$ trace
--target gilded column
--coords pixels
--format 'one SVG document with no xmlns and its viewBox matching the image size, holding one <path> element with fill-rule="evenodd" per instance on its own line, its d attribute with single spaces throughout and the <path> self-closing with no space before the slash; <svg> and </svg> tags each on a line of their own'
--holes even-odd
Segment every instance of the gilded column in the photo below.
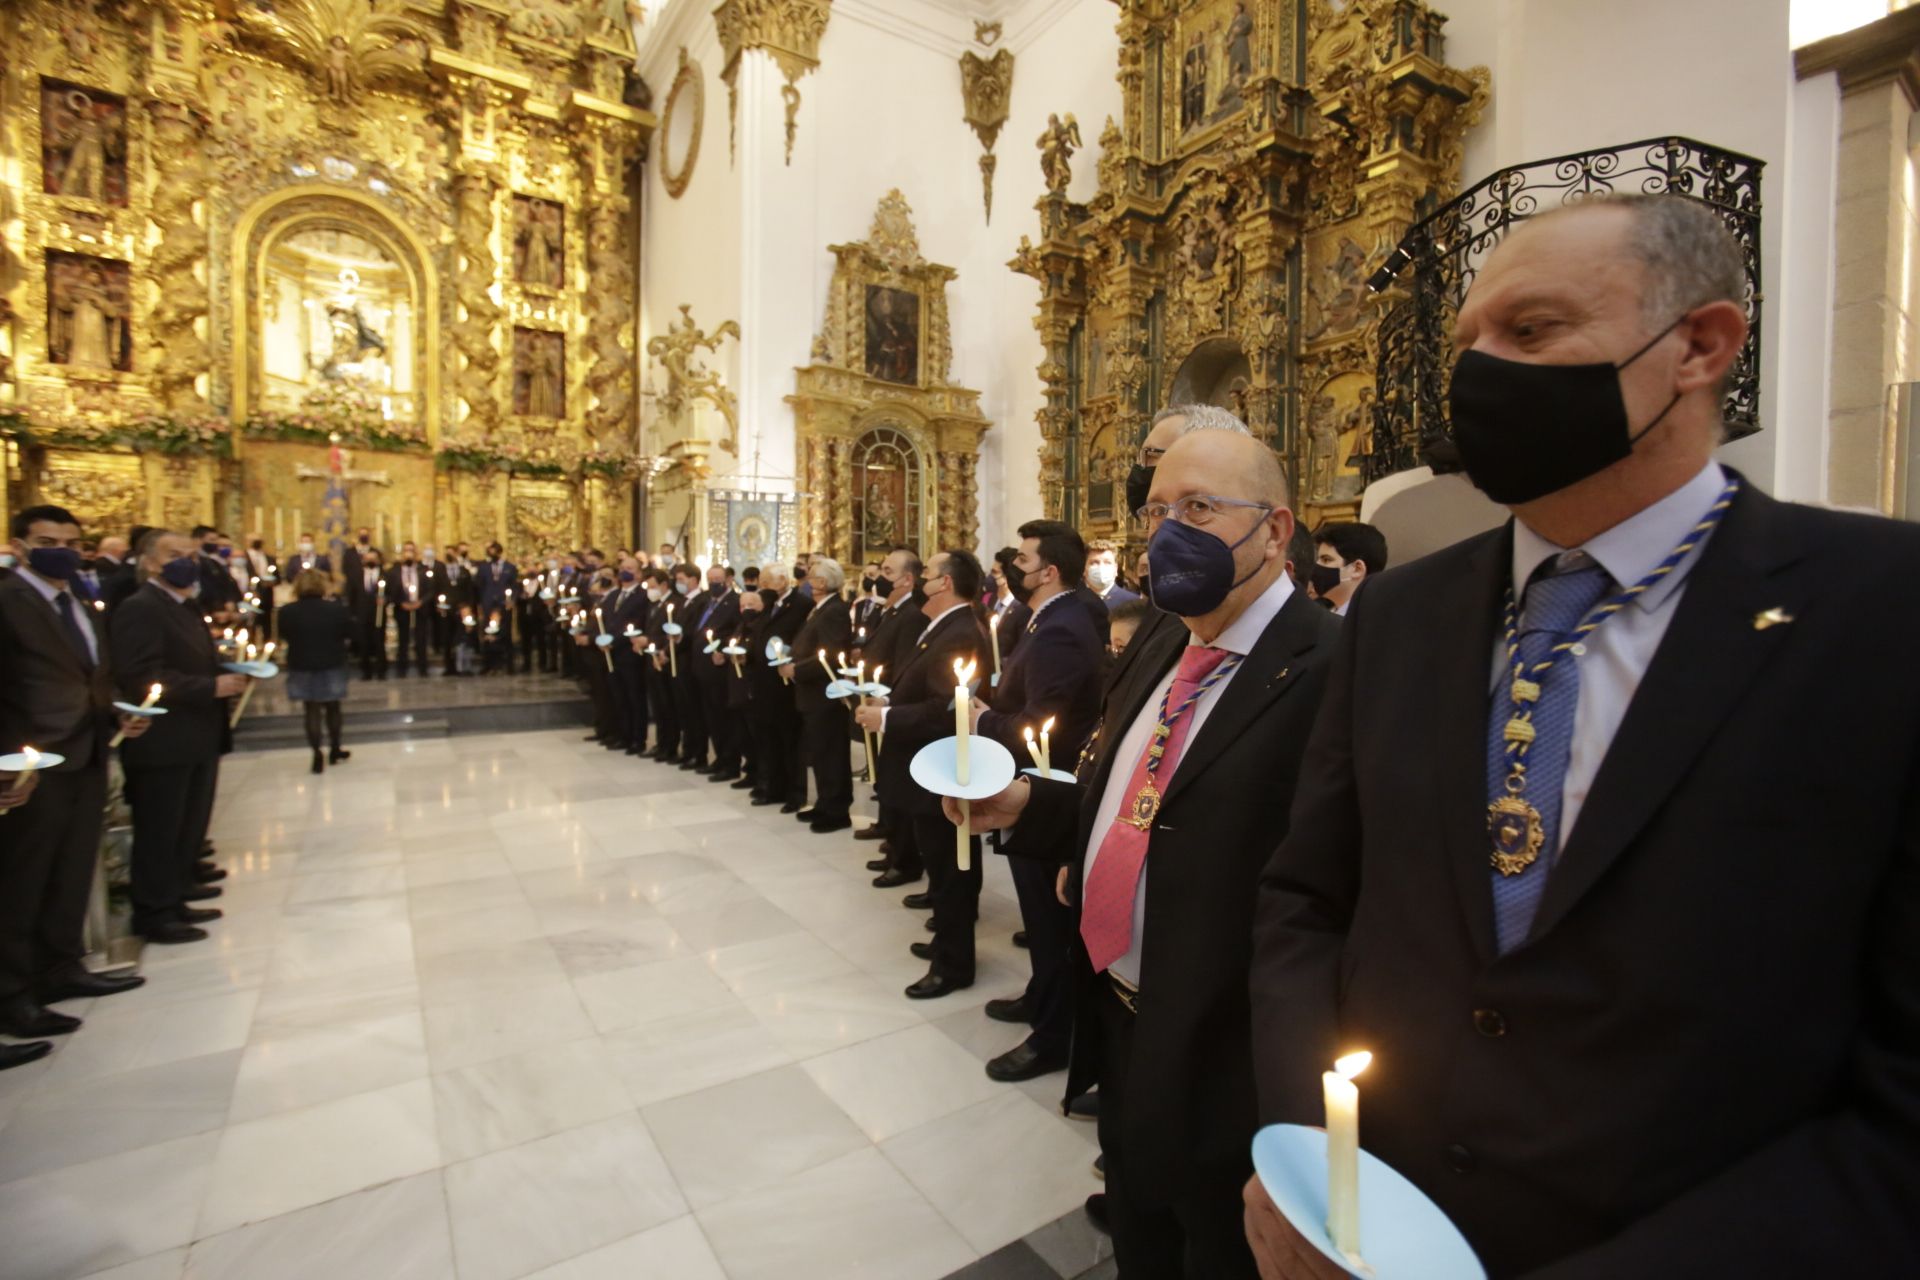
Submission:
<svg viewBox="0 0 1920 1280">
<path fill-rule="evenodd" d="M 634 400 L 634 284 L 632 264 L 625 233 L 628 199 L 620 195 L 599 196 L 588 212 L 588 344 L 592 359 L 585 380 L 594 400 L 587 419 L 591 438 L 602 445 L 621 446 L 632 439 Z"/>
<path fill-rule="evenodd" d="M 180 416 L 204 414 L 208 406 L 196 383 L 210 369 L 211 353 L 197 326 L 210 310 L 205 274 L 209 236 L 194 218 L 193 203 L 205 190 L 207 175 L 201 143 L 206 120 L 196 108 L 170 99 L 152 98 L 146 103 L 153 122 L 156 177 L 149 216 L 159 230 L 159 239 L 150 253 L 149 267 L 158 292 L 149 327 L 155 398 L 167 413 Z"/>
<path fill-rule="evenodd" d="M 498 386 L 500 359 L 494 336 L 502 311 L 490 293 L 496 279 L 493 243 L 496 182 L 488 167 L 465 163 L 455 179 L 456 215 L 457 288 L 460 317 L 450 332 L 463 364 L 456 377 L 456 389 L 468 411 L 456 434 L 479 440 L 488 439 L 500 422 L 501 404 Z"/>
<path fill-rule="evenodd" d="M 855 492 L 852 465 L 852 441 L 837 437 L 830 441 L 832 502 L 831 515 L 831 555 L 844 561 L 853 555 L 852 507 Z"/>
</svg>

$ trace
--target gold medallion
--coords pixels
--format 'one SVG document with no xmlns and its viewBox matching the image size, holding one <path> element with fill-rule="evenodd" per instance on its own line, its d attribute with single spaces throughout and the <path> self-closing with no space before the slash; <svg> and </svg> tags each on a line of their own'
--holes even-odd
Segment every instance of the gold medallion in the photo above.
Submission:
<svg viewBox="0 0 1920 1280">
<path fill-rule="evenodd" d="M 1133 798 L 1127 812 L 1117 816 L 1117 820 L 1143 831 L 1150 831 L 1162 799 L 1150 775 Z"/>
<path fill-rule="evenodd" d="M 1488 806 L 1487 826 L 1491 842 L 1491 865 L 1503 876 L 1517 875 L 1535 862 L 1544 843 L 1545 833 L 1541 816 L 1534 807 L 1517 796 L 1510 794 L 1492 801 Z"/>
</svg>

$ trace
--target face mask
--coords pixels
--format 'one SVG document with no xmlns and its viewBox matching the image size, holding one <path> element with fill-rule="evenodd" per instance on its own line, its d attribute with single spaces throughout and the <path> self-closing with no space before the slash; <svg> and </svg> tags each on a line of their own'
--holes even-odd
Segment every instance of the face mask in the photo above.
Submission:
<svg viewBox="0 0 1920 1280">
<path fill-rule="evenodd" d="M 1132 465 L 1125 482 L 1127 513 L 1130 516 L 1146 504 L 1149 499 L 1151 482 L 1153 477 L 1153 469 L 1137 462 Z"/>
<path fill-rule="evenodd" d="M 1028 583 L 1027 575 L 1015 566 L 1007 571 L 1006 579 L 1009 590 L 1016 601 L 1022 604 L 1028 604 L 1033 593 L 1033 589 Z"/>
<path fill-rule="evenodd" d="M 310 541 L 302 541 L 299 545 L 299 551 L 304 555 L 309 555 L 313 553 L 314 549 L 314 544 Z"/>
<path fill-rule="evenodd" d="M 1096 591 L 1105 592 L 1114 585 L 1117 577 L 1117 567 L 1101 563 L 1096 563 L 1088 567 L 1086 574 L 1088 582 Z"/>
<path fill-rule="evenodd" d="M 357 539 L 359 545 L 366 546 L 370 544 L 370 536 L 366 534 L 360 534 Z"/>
<path fill-rule="evenodd" d="M 626 584 L 630 584 L 635 581 L 636 575 L 631 571 L 622 570 L 618 576 L 621 583 Z"/>
<path fill-rule="evenodd" d="M 651 602 L 658 603 L 664 598 L 664 592 L 656 587 L 651 587 L 647 589 L 647 597 Z"/>
<path fill-rule="evenodd" d="M 1342 568 L 1338 566 L 1328 566 L 1315 563 L 1310 569 L 1309 582 L 1316 595 L 1323 599 L 1328 598 L 1331 592 L 1337 588 L 1342 580 Z"/>
<path fill-rule="evenodd" d="M 719 582 L 710 582 L 708 585 L 710 593 L 716 597 L 724 593 L 728 589 L 724 580 Z"/>
<path fill-rule="evenodd" d="M 488 553 L 489 560 L 493 562 L 498 562 L 501 558 L 502 553 L 498 550 L 490 549 Z"/>
<path fill-rule="evenodd" d="M 251 540 L 250 546 L 252 550 L 258 551 L 262 550 L 264 545 L 263 541 L 259 539 Z"/>
<path fill-rule="evenodd" d="M 199 587 L 199 568 L 188 556 L 166 562 L 161 568 L 160 577 L 169 585 L 179 590 L 186 590 Z"/>
<path fill-rule="evenodd" d="M 1453 437 L 1470 480 L 1494 501 L 1506 505 L 1522 504 L 1558 491 L 1594 475 L 1631 455 L 1634 444 L 1664 418 L 1680 397 L 1677 391 L 1664 409 L 1637 433 L 1631 429 L 1618 375 L 1686 318 L 1681 316 L 1623 362 L 1564 365 L 1517 362 L 1470 350 L 1454 366 L 1449 402 Z"/>
<path fill-rule="evenodd" d="M 0 567 L 11 570 L 17 566 L 17 559 L 11 552 L 0 552 Z"/>
<path fill-rule="evenodd" d="M 34 547 L 28 551 L 28 565 L 40 577 L 54 581 L 67 581 L 76 573 L 80 565 L 80 555 L 77 550 L 66 547 Z"/>
<path fill-rule="evenodd" d="M 549 570 L 557 570 L 560 566 L 560 561 L 556 558 L 546 560 L 546 565 Z"/>
<path fill-rule="evenodd" d="M 424 550 L 421 554 L 424 563 L 431 564 L 435 561 L 436 555 L 432 548 Z"/>
<path fill-rule="evenodd" d="M 211 541 L 202 543 L 201 548 L 202 553 L 210 557 L 217 555 L 219 550 L 218 544 Z"/>
<path fill-rule="evenodd" d="M 1184 617 L 1202 616 L 1218 608 L 1233 590 L 1259 573 L 1259 565 L 1243 578 L 1235 579 L 1234 551 L 1261 531 L 1266 521 L 1259 521 L 1245 536 L 1231 545 L 1206 532 L 1170 519 L 1163 521 L 1149 543 L 1151 569 L 1148 584 L 1154 606 Z"/>
<path fill-rule="evenodd" d="M 680 580 L 675 582 L 675 591 L 679 594 L 683 596 L 691 594 L 691 584 L 684 580 Z"/>
</svg>

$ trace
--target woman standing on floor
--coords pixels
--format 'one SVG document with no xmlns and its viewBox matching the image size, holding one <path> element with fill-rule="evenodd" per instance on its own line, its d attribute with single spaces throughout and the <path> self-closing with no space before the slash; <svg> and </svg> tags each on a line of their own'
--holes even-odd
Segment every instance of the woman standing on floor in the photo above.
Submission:
<svg viewBox="0 0 1920 1280">
<path fill-rule="evenodd" d="M 278 635 L 287 652 L 289 697 L 304 704 L 306 737 L 312 750 L 311 772 L 318 774 L 325 770 L 321 753 L 321 721 L 324 714 L 330 747 L 327 761 L 336 764 L 351 756 L 342 746 L 342 702 L 348 683 L 348 648 L 353 619 L 343 602 L 328 597 L 329 577 L 315 569 L 301 572 L 294 582 L 296 601 L 279 611 Z"/>
</svg>

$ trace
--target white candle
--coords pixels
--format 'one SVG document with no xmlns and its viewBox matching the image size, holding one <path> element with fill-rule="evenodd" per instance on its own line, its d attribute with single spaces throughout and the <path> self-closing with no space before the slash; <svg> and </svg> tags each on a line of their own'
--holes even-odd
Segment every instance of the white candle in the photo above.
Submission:
<svg viewBox="0 0 1920 1280">
<path fill-rule="evenodd" d="M 962 787 L 970 782 L 969 746 L 968 740 L 969 728 L 970 698 L 967 686 L 969 668 L 957 659 L 954 664 L 956 684 L 954 703 L 956 748 L 955 753 L 955 779 Z"/>
<path fill-rule="evenodd" d="M 1000 615 L 996 613 L 990 619 L 991 646 L 992 651 L 993 671 L 996 687 L 998 678 L 1001 673 L 1001 666 L 1000 649 L 997 632 L 1001 619 Z"/>
<path fill-rule="evenodd" d="M 1024 730 L 1025 742 L 1036 769 L 1043 775 L 1047 772 L 1047 764 L 1041 748 L 1036 738 L 1035 730 L 1030 726 Z"/>
<path fill-rule="evenodd" d="M 1360 1259 L 1358 1163 L 1358 1091 L 1353 1079 L 1370 1064 L 1371 1054 L 1362 1050 L 1337 1059 L 1333 1070 L 1322 1074 L 1327 1138 L 1328 1188 L 1328 1232 L 1336 1248 L 1350 1260 Z"/>
<path fill-rule="evenodd" d="M 285 547 L 284 530 L 284 508 L 277 506 L 275 510 L 274 531 L 274 545 L 277 553 L 283 551 Z"/>
<path fill-rule="evenodd" d="M 1042 724 L 1040 728 L 1039 741 L 1040 754 L 1044 762 L 1042 766 L 1043 772 L 1051 766 L 1050 733 L 1055 721 L 1054 717 L 1049 716 Z"/>
<path fill-rule="evenodd" d="M 256 532 L 264 529 L 263 514 L 263 506 L 256 504 L 253 517 L 252 530 Z"/>
</svg>

